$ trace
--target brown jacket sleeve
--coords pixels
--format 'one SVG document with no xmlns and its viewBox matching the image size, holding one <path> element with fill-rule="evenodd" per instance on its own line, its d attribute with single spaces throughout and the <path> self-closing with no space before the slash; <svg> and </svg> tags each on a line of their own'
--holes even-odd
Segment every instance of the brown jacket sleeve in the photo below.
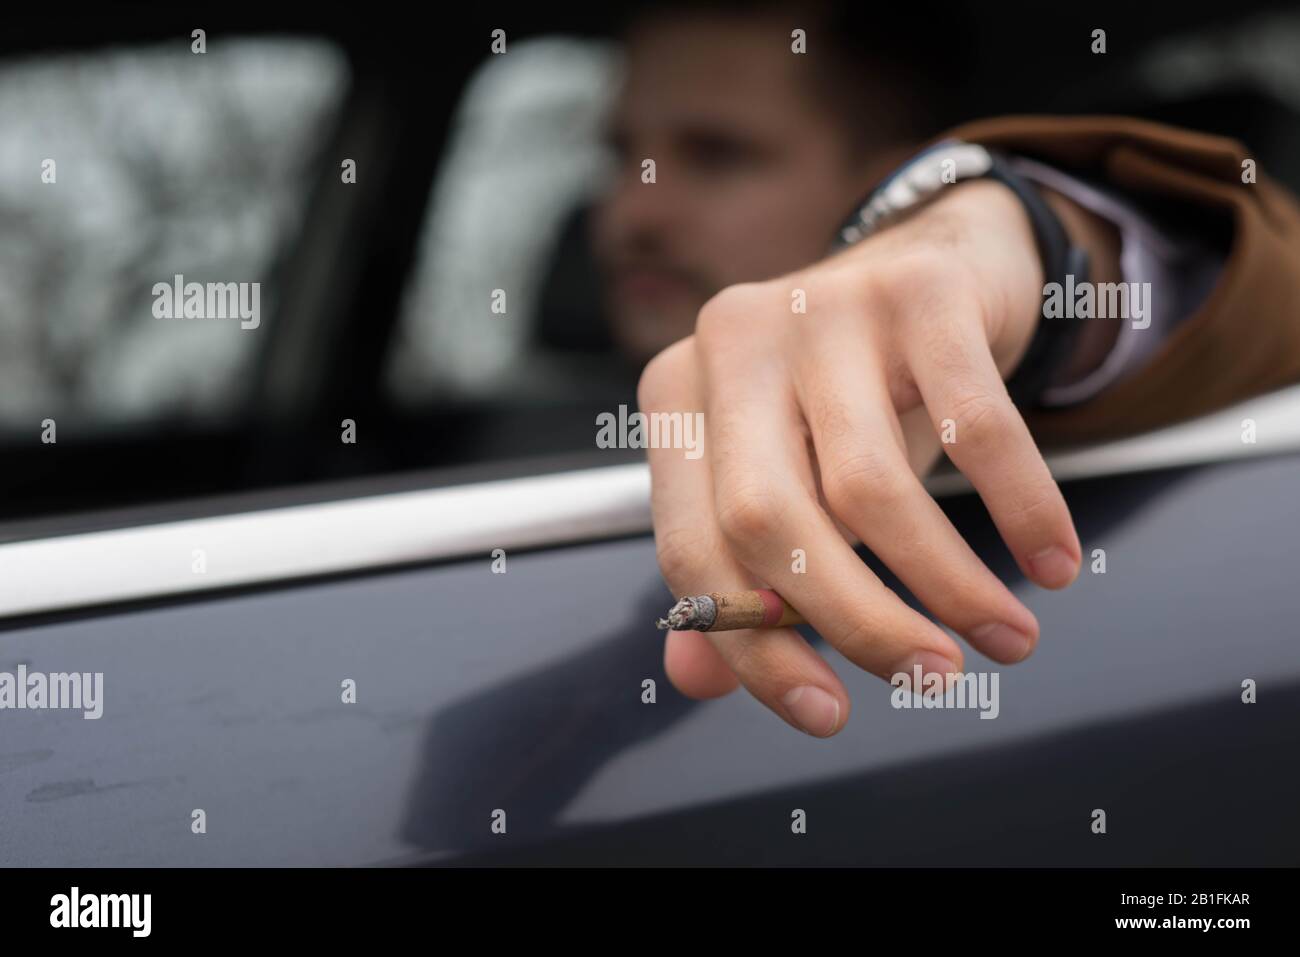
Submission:
<svg viewBox="0 0 1300 957">
<path fill-rule="evenodd" d="M 1143 368 L 1075 407 L 1032 412 L 1025 418 L 1042 445 L 1091 441 L 1140 432 L 1192 417 L 1300 380 L 1300 207 L 1285 189 L 1258 173 L 1256 183 L 1243 183 L 1243 162 L 1251 155 L 1236 141 L 1123 117 L 1070 117 L 1025 116 L 976 121 L 946 134 L 1044 161 L 1137 197 L 1185 205 L 1189 214 L 1203 213 L 1208 231 L 1230 231 L 1230 247 L 1221 276 L 1197 313 L 1181 322 Z"/>
</svg>

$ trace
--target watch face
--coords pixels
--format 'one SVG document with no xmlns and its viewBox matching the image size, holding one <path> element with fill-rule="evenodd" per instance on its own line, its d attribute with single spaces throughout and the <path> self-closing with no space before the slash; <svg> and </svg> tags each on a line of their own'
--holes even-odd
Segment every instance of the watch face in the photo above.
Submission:
<svg viewBox="0 0 1300 957">
<path fill-rule="evenodd" d="M 856 243 L 875 232 L 900 214 L 919 205 L 935 195 L 943 186 L 983 176 L 992 168 L 993 160 L 988 151 L 980 145 L 953 140 L 947 140 L 935 144 L 914 157 L 885 179 L 839 231 L 836 249 Z"/>
</svg>

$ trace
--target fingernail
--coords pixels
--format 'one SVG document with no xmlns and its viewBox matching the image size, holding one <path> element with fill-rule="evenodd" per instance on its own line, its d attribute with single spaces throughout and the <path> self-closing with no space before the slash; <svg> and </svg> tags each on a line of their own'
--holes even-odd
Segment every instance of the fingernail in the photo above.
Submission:
<svg viewBox="0 0 1300 957">
<path fill-rule="evenodd" d="M 906 676 L 906 682 L 901 686 L 918 694 L 924 690 L 924 686 L 915 686 L 916 667 L 920 666 L 921 679 L 924 684 L 927 675 L 939 674 L 944 676 L 941 687 L 946 691 L 948 682 L 948 675 L 958 673 L 959 669 L 954 662 L 942 655 L 928 651 L 921 651 L 915 653 L 894 669 L 891 675 L 891 685 L 896 676 L 901 674 Z"/>
<path fill-rule="evenodd" d="M 1075 559 L 1060 546 L 1052 546 L 1029 557 L 1029 565 L 1034 578 L 1038 582 L 1049 587 L 1062 587 L 1069 584 L 1075 578 L 1077 566 Z"/>
<path fill-rule="evenodd" d="M 984 653 L 995 660 L 1006 662 L 1017 662 L 1028 656 L 1032 647 L 1031 637 L 1003 623 L 994 622 L 974 628 L 970 634 L 971 641 L 977 644 Z"/>
<path fill-rule="evenodd" d="M 830 736 L 837 728 L 839 722 L 840 706 L 837 699 L 827 692 L 814 686 L 800 686 L 787 693 L 782 700 L 795 723 L 805 732 L 818 737 Z"/>
</svg>

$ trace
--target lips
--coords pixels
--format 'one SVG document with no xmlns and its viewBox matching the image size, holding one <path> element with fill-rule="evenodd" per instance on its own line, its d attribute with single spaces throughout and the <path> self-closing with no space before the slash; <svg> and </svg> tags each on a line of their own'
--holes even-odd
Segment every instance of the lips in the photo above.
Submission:
<svg viewBox="0 0 1300 957">
<path fill-rule="evenodd" d="M 693 283 L 679 273 L 662 269 L 633 267 L 616 270 L 614 277 L 614 287 L 619 298 L 644 303 L 656 303 L 696 296 L 696 291 Z"/>
</svg>

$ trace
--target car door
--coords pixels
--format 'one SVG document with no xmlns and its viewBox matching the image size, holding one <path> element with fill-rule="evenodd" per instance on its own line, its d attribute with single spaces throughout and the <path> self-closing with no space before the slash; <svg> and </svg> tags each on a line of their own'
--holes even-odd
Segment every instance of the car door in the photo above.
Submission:
<svg viewBox="0 0 1300 957">
<path fill-rule="evenodd" d="M 896 708 L 890 688 L 820 645 L 854 698 L 849 726 L 825 742 L 798 735 L 743 693 L 704 703 L 685 699 L 666 682 L 654 619 L 669 602 L 647 534 L 647 473 L 634 464 L 432 488 L 392 490 L 0 545 L 8 625 L 0 636 L 0 670 L 103 672 L 103 717 L 10 712 L 0 788 L 7 864 L 54 864 L 676 863 L 1261 865 L 1294 861 L 1300 839 L 1289 812 L 1300 792 L 1293 763 L 1300 670 L 1288 623 L 1300 612 L 1290 566 L 1296 477 L 1295 391 L 1167 433 L 1055 459 L 1090 565 L 1071 590 L 1037 592 L 1020 579 L 977 498 L 950 475 L 931 483 L 956 526 L 1042 621 L 1042 645 L 1027 663 L 999 668 L 968 649 L 967 669 L 999 673 L 996 709 Z M 1223 438 L 1243 411 L 1278 427 L 1263 453 L 1206 461 L 1205 442 Z M 1095 841 L 1088 822 L 1104 808 L 1114 840 Z M 207 573 L 191 570 L 192 547 L 207 547 Z M 791 815 L 803 813 L 807 833 L 792 837 Z M 194 812 L 203 811 L 206 833 L 191 832 Z M 1244 682 L 1257 688 L 1254 704 L 1243 703 Z"/>
</svg>

